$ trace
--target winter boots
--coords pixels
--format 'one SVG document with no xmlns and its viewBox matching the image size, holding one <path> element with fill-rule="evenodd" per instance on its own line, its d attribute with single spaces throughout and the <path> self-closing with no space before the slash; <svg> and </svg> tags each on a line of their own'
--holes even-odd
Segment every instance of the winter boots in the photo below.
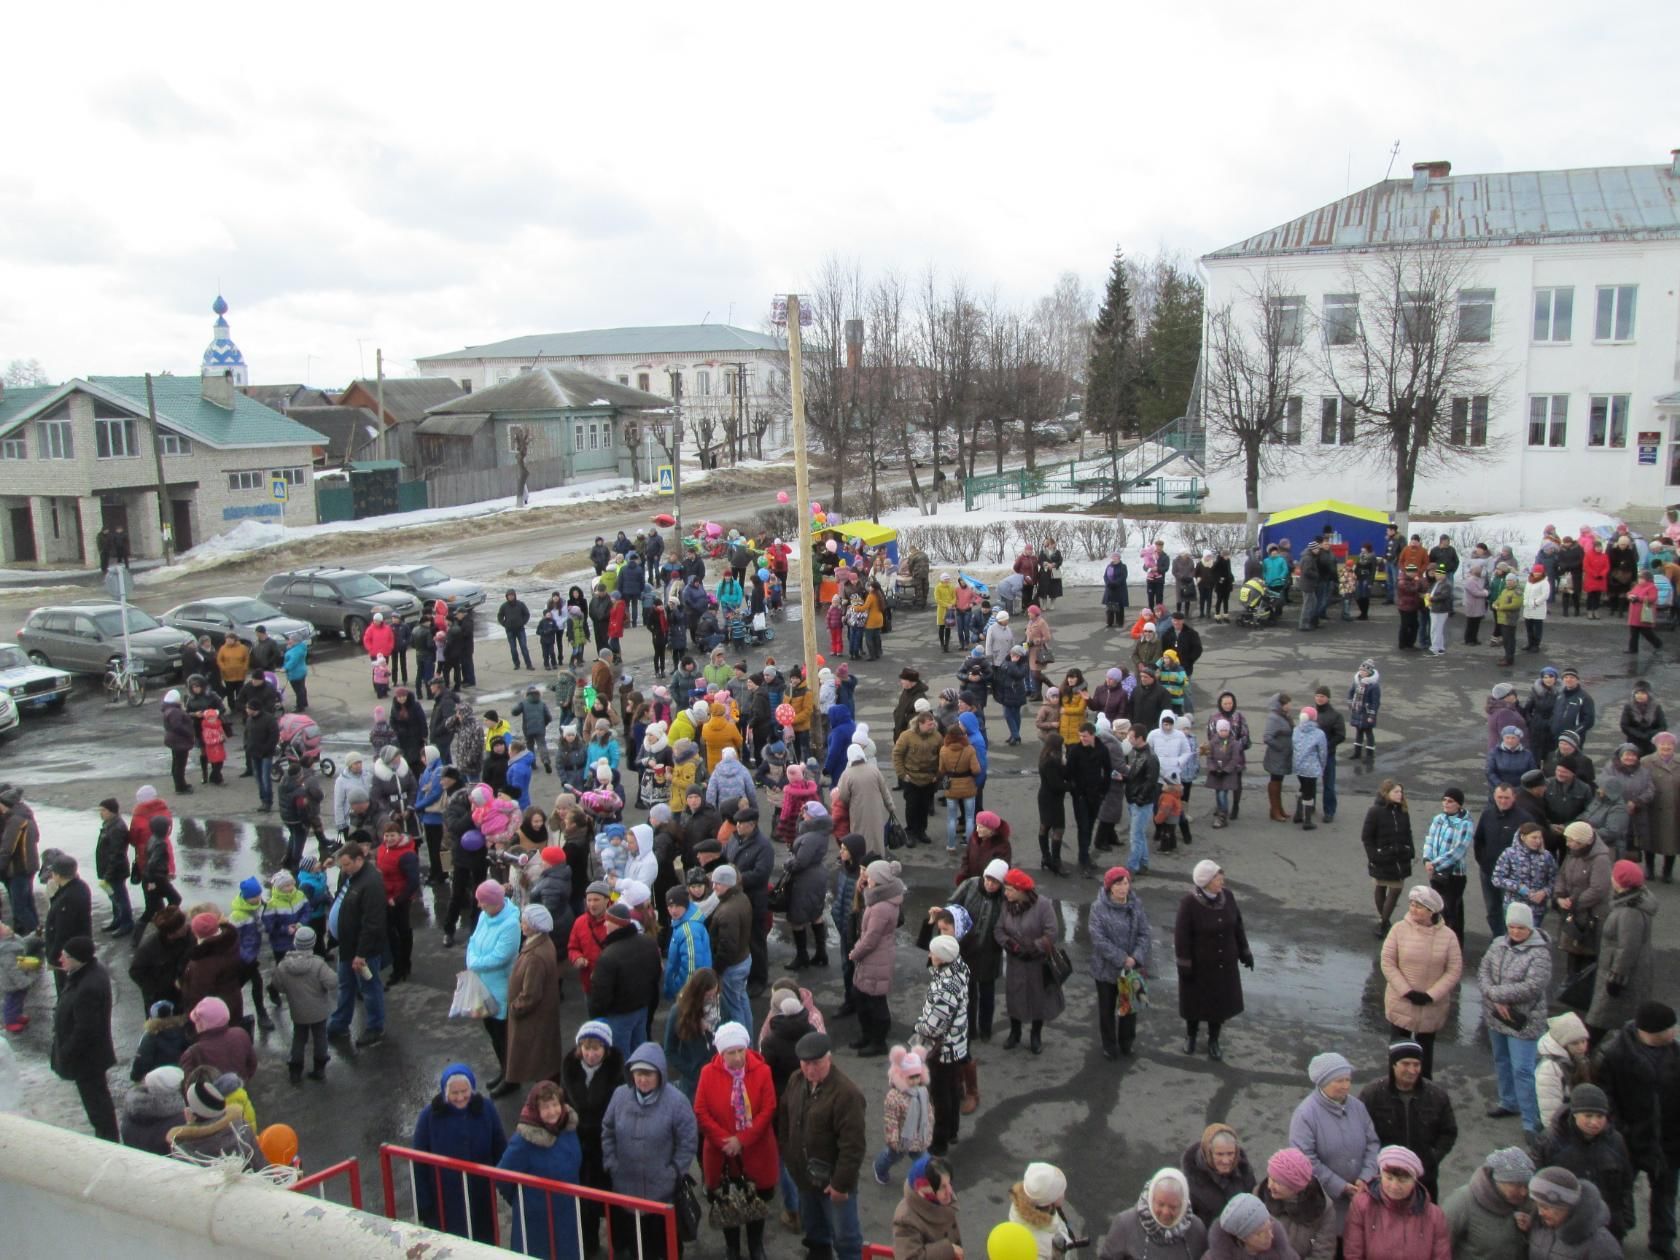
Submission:
<svg viewBox="0 0 1680 1260">
<path fill-rule="evenodd" d="M 789 970 L 802 970 L 811 966 L 811 962 L 808 952 L 808 931 L 803 928 L 793 928 L 792 935 L 796 950 L 795 956 L 787 965 Z"/>
<path fill-rule="evenodd" d="M 961 1086 L 962 1100 L 960 1106 L 960 1113 L 966 1115 L 974 1113 L 980 1104 L 980 1093 L 978 1085 L 978 1068 L 976 1060 L 971 1056 L 963 1064 L 961 1070 Z"/>
<path fill-rule="evenodd" d="M 1040 828 L 1038 839 L 1041 857 L 1041 868 L 1057 875 L 1065 874 L 1061 861 L 1061 855 L 1063 832 L 1061 828 Z"/>
<path fill-rule="evenodd" d="M 1302 823 L 1302 830 L 1312 830 L 1316 829 L 1316 825 L 1314 821 L 1315 810 L 1316 806 L 1310 803 L 1302 807 L 1298 806 L 1298 811 L 1303 812 L 1304 816 Z"/>
<path fill-rule="evenodd" d="M 1294 809 L 1293 818 L 1293 822 L 1298 825 L 1302 823 L 1305 806 L 1305 802 L 1299 798 L 1297 798 Z"/>
<path fill-rule="evenodd" d="M 1281 782 L 1269 781 L 1267 791 L 1270 810 L 1269 819 L 1274 822 L 1288 821 L 1289 817 L 1283 806 L 1282 793 L 1283 789 Z"/>
<path fill-rule="evenodd" d="M 811 966 L 826 968 L 829 964 L 827 949 L 827 925 L 819 922 L 811 925 L 810 929 L 814 937 L 815 943 L 815 952 L 811 960 Z"/>
</svg>

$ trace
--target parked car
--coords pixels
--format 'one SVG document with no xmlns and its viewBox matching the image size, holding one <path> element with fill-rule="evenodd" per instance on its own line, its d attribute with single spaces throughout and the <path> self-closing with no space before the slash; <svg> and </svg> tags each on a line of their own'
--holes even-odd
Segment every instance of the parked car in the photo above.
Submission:
<svg viewBox="0 0 1680 1260">
<path fill-rule="evenodd" d="M 103 674 L 124 657 L 124 606 L 114 602 L 91 601 L 33 609 L 15 636 L 33 663 L 81 673 Z M 192 634 L 160 624 L 153 616 L 131 605 L 126 607 L 128 645 L 136 672 L 148 677 L 179 677 L 182 672 L 182 650 L 195 639 Z"/>
<path fill-rule="evenodd" d="M 162 623 L 199 635 L 210 634 L 218 646 L 229 631 L 249 646 L 256 641 L 256 629 L 260 626 L 282 643 L 295 633 L 312 639 L 316 629 L 311 623 L 287 616 L 274 606 L 261 600 L 242 596 L 223 596 L 203 599 L 182 604 L 164 613 L 161 618 Z"/>
<path fill-rule="evenodd" d="M 322 632 L 340 633 L 359 646 L 366 628 L 375 613 L 385 613 L 387 620 L 418 621 L 421 615 L 421 601 L 411 593 L 394 591 L 366 572 L 336 566 L 305 567 L 270 577 L 262 587 L 262 598 L 290 616 L 306 621 Z"/>
<path fill-rule="evenodd" d="M 71 691 L 73 676 L 67 671 L 33 663 L 20 646 L 0 645 L 0 695 L 13 702 L 15 710 L 62 707 Z M 0 720 L 0 730 L 6 724 Z"/>
<path fill-rule="evenodd" d="M 435 567 L 427 564 L 377 566 L 368 570 L 369 574 L 394 590 L 411 592 L 429 603 L 441 599 L 450 607 L 475 608 L 484 603 L 486 595 L 485 589 L 476 583 L 454 579 Z"/>
<path fill-rule="evenodd" d="M 6 734 L 17 728 L 20 723 L 20 717 L 17 705 L 6 693 L 0 691 L 0 735 Z"/>
</svg>

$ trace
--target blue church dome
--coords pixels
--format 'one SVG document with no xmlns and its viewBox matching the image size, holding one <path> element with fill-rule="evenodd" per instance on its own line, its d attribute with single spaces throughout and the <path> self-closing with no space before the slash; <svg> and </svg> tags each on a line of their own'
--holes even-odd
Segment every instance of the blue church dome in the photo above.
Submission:
<svg viewBox="0 0 1680 1260">
<path fill-rule="evenodd" d="M 219 294 L 211 307 L 217 318 L 213 326 L 213 337 L 203 353 L 201 371 L 218 373 L 232 369 L 245 369 L 245 361 L 241 352 L 229 337 L 229 326 L 225 318 L 229 306 Z"/>
</svg>

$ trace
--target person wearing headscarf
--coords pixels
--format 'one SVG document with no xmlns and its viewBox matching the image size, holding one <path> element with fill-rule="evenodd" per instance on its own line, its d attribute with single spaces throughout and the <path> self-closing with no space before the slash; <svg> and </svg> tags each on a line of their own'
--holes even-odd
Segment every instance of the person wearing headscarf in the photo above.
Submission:
<svg viewBox="0 0 1680 1260">
<path fill-rule="evenodd" d="M 514 1133 L 497 1165 L 500 1169 L 572 1185 L 579 1184 L 581 1174 L 581 1149 L 577 1133 L 579 1117 L 567 1104 L 563 1089 L 552 1081 L 543 1080 L 531 1089 L 519 1113 Z M 575 1222 L 578 1198 L 503 1182 L 498 1189 L 513 1211 L 508 1247 L 525 1255 L 550 1257 L 554 1260 L 579 1260 L 578 1233 Z"/>
<path fill-rule="evenodd" d="M 1211 1231 L 1228 1203 L 1236 1196 L 1254 1191 L 1255 1179 L 1248 1156 L 1235 1130 L 1229 1124 L 1215 1123 L 1206 1126 L 1199 1140 L 1189 1145 L 1181 1157 L 1180 1167 L 1190 1188 L 1193 1211 Z"/>
<path fill-rule="evenodd" d="M 1154 1174 L 1146 1184 L 1135 1205 L 1117 1215 L 1098 1249 L 1098 1260 L 1199 1260 L 1207 1250 L 1207 1230 L 1192 1211 L 1189 1189 L 1183 1174 L 1177 1168 L 1163 1168 Z"/>
<path fill-rule="evenodd" d="M 892 1214 L 893 1260 L 956 1260 L 962 1253 L 951 1168 L 942 1158 L 923 1154 L 912 1163 L 900 1201 Z"/>
<path fill-rule="evenodd" d="M 478 1092 L 476 1077 L 468 1064 L 452 1062 L 440 1073 L 438 1094 L 420 1112 L 409 1144 L 413 1149 L 467 1162 L 494 1166 L 499 1163 L 507 1145 L 500 1117 L 487 1098 Z M 417 1213 L 422 1224 L 454 1235 L 482 1239 L 493 1236 L 495 1210 L 491 1182 L 482 1177 L 452 1175 L 437 1177 L 418 1175 L 413 1179 Z"/>
</svg>

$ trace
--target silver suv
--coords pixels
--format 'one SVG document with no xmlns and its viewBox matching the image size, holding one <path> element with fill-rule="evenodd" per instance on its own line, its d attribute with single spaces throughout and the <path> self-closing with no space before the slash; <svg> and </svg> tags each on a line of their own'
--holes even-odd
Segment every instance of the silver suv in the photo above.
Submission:
<svg viewBox="0 0 1680 1260">
<path fill-rule="evenodd" d="M 429 603 L 441 599 L 451 611 L 460 608 L 475 608 L 485 603 L 486 593 L 483 587 L 471 582 L 455 579 L 433 566 L 425 564 L 401 564 L 374 567 L 369 570 L 369 574 L 394 590 L 412 592 Z"/>
<path fill-rule="evenodd" d="M 365 572 L 336 566 L 302 568 L 270 577 L 262 587 L 261 598 L 289 616 L 311 623 L 318 631 L 340 633 L 358 646 L 374 613 L 384 613 L 388 622 L 417 622 L 421 615 L 421 601 L 414 595 L 389 589 L 384 583 Z"/>
<path fill-rule="evenodd" d="M 96 601 L 38 608 L 30 613 L 17 633 L 17 641 L 34 663 L 82 673 L 102 674 L 124 657 L 123 606 L 113 602 Z M 164 626 L 147 613 L 131 605 L 127 609 L 128 642 L 135 671 L 148 677 L 178 677 L 182 672 L 182 650 L 195 640 L 190 633 Z"/>
</svg>

